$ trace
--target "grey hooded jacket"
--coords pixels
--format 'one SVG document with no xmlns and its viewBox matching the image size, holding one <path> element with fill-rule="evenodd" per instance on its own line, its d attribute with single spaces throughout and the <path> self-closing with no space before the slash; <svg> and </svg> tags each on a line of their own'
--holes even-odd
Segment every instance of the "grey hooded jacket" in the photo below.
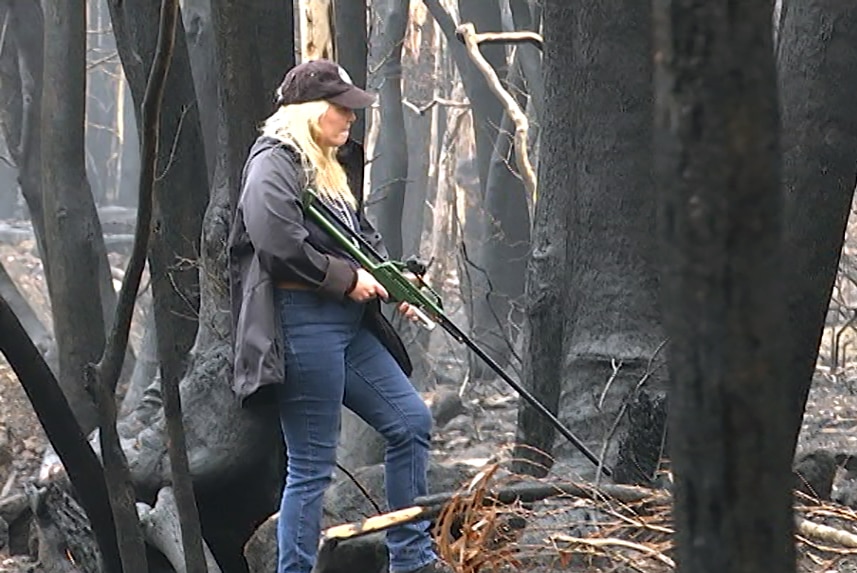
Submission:
<svg viewBox="0 0 857 573">
<path fill-rule="evenodd" d="M 233 391 L 242 402 L 261 388 L 285 380 L 285 369 L 282 336 L 278 313 L 274 306 L 274 284 L 284 281 L 298 281 L 315 287 L 318 293 L 334 300 L 343 300 L 356 278 L 357 264 L 315 223 L 304 219 L 302 204 L 305 176 L 297 152 L 277 139 L 260 136 L 251 148 L 242 176 L 242 189 L 229 239 L 229 259 L 234 366 Z M 407 353 L 395 332 L 380 312 L 380 303 L 371 304 L 364 320 L 394 356 L 408 376 L 411 369 Z M 381 238 L 366 218 L 354 213 L 355 223 L 361 234 L 376 250 L 385 253 Z"/>
</svg>

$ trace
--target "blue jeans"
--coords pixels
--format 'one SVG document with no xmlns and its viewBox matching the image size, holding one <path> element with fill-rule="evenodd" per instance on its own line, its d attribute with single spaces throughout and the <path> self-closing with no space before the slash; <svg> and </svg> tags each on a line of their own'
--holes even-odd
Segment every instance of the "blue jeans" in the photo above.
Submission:
<svg viewBox="0 0 857 573">
<path fill-rule="evenodd" d="M 335 302 L 309 291 L 277 290 L 275 296 L 283 327 L 287 380 L 277 388 L 281 425 L 288 454 L 288 469 L 278 523 L 279 573 L 309 573 L 315 561 L 319 541 L 324 495 L 335 467 L 342 404 L 346 406 L 379 432 L 386 439 L 385 482 L 387 502 L 390 510 L 411 506 L 416 497 L 427 494 L 427 468 L 432 420 L 429 410 L 388 351 L 361 323 L 365 306 L 350 300 Z M 392 571 L 411 571 L 438 559 L 432 548 L 428 522 L 420 522 L 389 530 L 386 537 Z"/>
</svg>

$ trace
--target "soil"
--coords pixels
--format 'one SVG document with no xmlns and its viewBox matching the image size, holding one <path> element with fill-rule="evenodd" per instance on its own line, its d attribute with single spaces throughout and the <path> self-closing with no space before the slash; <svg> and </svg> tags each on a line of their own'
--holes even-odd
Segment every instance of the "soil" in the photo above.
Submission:
<svg viewBox="0 0 857 573">
<path fill-rule="evenodd" d="M 425 396 L 434 408 L 444 407 L 446 419 L 436 432 L 434 456 L 440 461 L 463 463 L 475 468 L 506 457 L 514 436 L 517 400 L 513 393 L 499 384 L 489 384 L 478 387 L 466 387 L 462 393 L 464 401 L 457 399 L 460 387 L 448 385 Z M 47 441 L 22 387 L 0 355 L 0 499 L 23 490 L 36 477 Z M 857 454 L 857 367 L 845 369 L 833 375 L 829 368 L 819 366 L 808 404 L 798 448 L 799 453 L 823 448 L 836 453 Z M 0 259 L 44 324 L 50 326 L 50 308 L 41 265 L 32 242 L 27 240 L 14 244 L 0 244 Z M 21 557 L 12 558 L 0 547 L 0 573 L 29 570 Z M 816 570 L 846 573 L 857 569 L 845 561 L 826 563 L 824 568 Z M 122 257 L 111 254 L 111 261 L 118 269 L 123 267 Z M 132 345 L 139 344 L 140 334 L 137 328 L 132 337 Z M 841 475 L 834 487 L 835 491 L 844 483 Z M 826 361 L 823 347 L 821 363 Z M 857 534 L 857 527 L 850 528 Z"/>
</svg>

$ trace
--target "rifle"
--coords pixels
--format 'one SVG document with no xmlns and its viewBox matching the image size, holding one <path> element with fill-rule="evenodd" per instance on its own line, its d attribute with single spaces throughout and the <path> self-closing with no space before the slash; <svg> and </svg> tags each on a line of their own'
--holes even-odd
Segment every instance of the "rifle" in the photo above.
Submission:
<svg viewBox="0 0 857 573">
<path fill-rule="evenodd" d="M 343 223 L 339 217 L 320 199 L 312 189 L 307 188 L 303 202 L 304 210 L 314 220 L 333 238 L 367 271 L 389 292 L 388 302 L 407 302 L 415 311 L 419 319 L 429 330 L 439 325 L 456 340 L 466 346 L 555 427 L 562 435 L 606 476 L 611 477 L 613 472 L 567 428 L 547 407 L 507 373 L 474 341 L 446 316 L 440 296 L 423 280 L 424 266 L 413 260 L 405 262 L 388 260 L 379 253 L 358 233 Z M 406 273 L 410 273 L 414 278 L 409 277 Z"/>
</svg>

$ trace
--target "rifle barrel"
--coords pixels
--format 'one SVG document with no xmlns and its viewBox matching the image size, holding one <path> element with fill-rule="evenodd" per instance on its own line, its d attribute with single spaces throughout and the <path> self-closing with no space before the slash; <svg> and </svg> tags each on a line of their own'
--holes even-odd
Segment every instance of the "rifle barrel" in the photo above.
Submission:
<svg viewBox="0 0 857 573">
<path fill-rule="evenodd" d="M 607 466 L 550 411 L 546 406 L 506 372 L 477 344 L 448 319 L 438 321 L 440 325 L 455 338 L 464 344 L 484 362 L 511 387 L 529 404 L 543 416 L 570 442 L 591 462 L 597 466 L 606 477 L 612 477 L 612 469 Z"/>
</svg>

